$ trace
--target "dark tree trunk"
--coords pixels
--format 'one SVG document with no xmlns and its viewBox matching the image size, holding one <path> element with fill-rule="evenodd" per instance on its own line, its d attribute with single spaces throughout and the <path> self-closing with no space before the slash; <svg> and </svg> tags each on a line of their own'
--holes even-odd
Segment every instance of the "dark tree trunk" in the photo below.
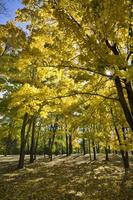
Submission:
<svg viewBox="0 0 133 200">
<path fill-rule="evenodd" d="M 99 143 L 98 142 L 96 149 L 98 154 L 99 152 L 100 154 L 100 147 Z"/>
<path fill-rule="evenodd" d="M 120 103 L 122 107 L 124 114 L 129 125 L 132 131 L 133 131 L 133 118 L 132 114 L 133 108 L 133 92 L 132 87 L 130 82 L 126 82 L 128 81 L 125 79 L 124 80 L 127 93 L 128 101 L 130 106 L 131 112 L 130 111 L 128 107 L 128 105 L 124 96 L 122 85 L 120 80 L 119 76 L 116 76 L 115 79 L 115 84 L 117 91 Z M 108 48 L 112 51 L 114 55 L 118 56 L 119 54 L 119 49 L 118 51 L 117 46 L 115 42 L 112 46 L 106 38 L 105 42 Z M 123 69 L 126 70 L 126 68 Z"/>
<path fill-rule="evenodd" d="M 84 137 L 83 139 L 83 153 L 85 156 L 86 152 L 86 142 Z"/>
<path fill-rule="evenodd" d="M 125 78 L 124 84 L 125 82 L 125 86 L 127 93 L 128 100 L 130 107 L 132 115 L 133 117 L 133 91 L 131 83 L 132 82 L 128 82 Z"/>
<path fill-rule="evenodd" d="M 49 155 L 49 158 L 51 158 L 51 140 L 52 140 L 49 136 L 48 147 L 49 150 L 48 151 Z"/>
<path fill-rule="evenodd" d="M 93 159 L 96 160 L 96 150 L 94 140 L 92 140 L 92 144 L 93 152 Z"/>
<path fill-rule="evenodd" d="M 129 109 L 126 101 L 124 95 L 123 90 L 120 79 L 118 76 L 115 78 L 115 83 L 119 99 L 121 105 L 125 115 L 127 121 L 132 131 L 133 131 L 133 118 L 131 113 Z"/>
<path fill-rule="evenodd" d="M 68 135 L 66 133 L 66 153 L 67 157 L 69 154 L 69 150 L 68 147 L 69 149 L 68 140 Z"/>
<path fill-rule="evenodd" d="M 49 138 L 49 156 L 51 162 L 52 160 L 52 150 L 55 138 L 55 135 L 56 131 L 53 131 L 53 133 L 52 138 Z"/>
<path fill-rule="evenodd" d="M 91 142 L 89 138 L 88 142 L 89 148 L 89 154 L 90 160 L 92 160 L 91 151 Z"/>
<path fill-rule="evenodd" d="M 37 135 L 36 140 L 35 147 L 34 156 L 34 160 L 36 160 L 37 151 L 39 138 L 40 134 L 41 125 L 41 121 L 40 123 Z"/>
<path fill-rule="evenodd" d="M 34 117 L 32 127 L 31 140 L 30 154 L 30 163 L 33 163 L 34 162 L 34 158 L 35 144 L 35 119 Z"/>
<path fill-rule="evenodd" d="M 72 135 L 69 135 L 69 155 L 73 154 L 72 153 Z"/>
<path fill-rule="evenodd" d="M 23 122 L 21 130 L 21 138 L 20 151 L 19 158 L 18 169 L 19 169 L 23 168 L 24 164 L 25 150 L 26 140 L 25 131 L 27 123 L 28 117 L 28 113 L 25 113 L 23 120 Z"/>
<path fill-rule="evenodd" d="M 109 161 L 108 150 L 106 146 L 105 148 L 105 160 L 108 161 Z"/>
<path fill-rule="evenodd" d="M 129 168 L 129 163 L 128 154 L 125 153 L 124 150 L 121 149 L 120 152 L 122 156 L 123 164 L 126 172 Z M 115 125 L 115 130 L 119 143 L 120 146 L 122 146 L 122 145 L 119 133 L 117 128 Z"/>
<path fill-rule="evenodd" d="M 125 159 L 126 167 L 129 168 L 129 160 L 128 151 L 126 150 L 124 151 Z M 122 127 L 123 134 L 123 138 L 125 142 L 125 146 L 127 149 L 126 140 L 127 139 L 126 136 L 125 129 L 123 128 Z"/>
<path fill-rule="evenodd" d="M 38 132 L 35 145 L 34 156 L 34 160 L 36 160 L 37 151 L 38 145 L 39 136 L 39 132 Z"/>
<path fill-rule="evenodd" d="M 109 145 L 108 147 L 108 153 L 110 154 L 111 153 L 111 149 Z"/>
</svg>

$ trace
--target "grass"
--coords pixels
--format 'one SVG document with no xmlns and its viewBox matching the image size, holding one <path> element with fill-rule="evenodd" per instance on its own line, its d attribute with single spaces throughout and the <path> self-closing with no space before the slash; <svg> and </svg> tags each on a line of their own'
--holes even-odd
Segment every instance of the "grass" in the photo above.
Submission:
<svg viewBox="0 0 133 200">
<path fill-rule="evenodd" d="M 99 156 L 98 160 L 94 161 L 89 161 L 89 156 L 73 155 L 69 157 L 61 156 L 54 157 L 53 162 L 48 162 L 47 158 L 40 157 L 34 164 L 26 164 L 26 168 L 19 170 L 16 169 L 17 164 L 18 156 L 14 156 L 0 157 L 0 200 L 133 200 L 133 169 L 132 171 L 133 164 L 131 164 L 131 168 L 127 174 L 125 175 L 121 161 L 120 157 L 117 155 L 111 155 L 109 162 L 104 161 L 103 156 Z"/>
</svg>

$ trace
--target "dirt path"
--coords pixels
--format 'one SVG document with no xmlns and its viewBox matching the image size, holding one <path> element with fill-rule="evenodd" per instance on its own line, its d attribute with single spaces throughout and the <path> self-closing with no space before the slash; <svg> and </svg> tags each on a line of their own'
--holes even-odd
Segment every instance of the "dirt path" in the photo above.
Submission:
<svg viewBox="0 0 133 200">
<path fill-rule="evenodd" d="M 42 157 L 35 163 L 31 165 L 27 165 L 25 169 L 19 170 L 15 170 L 17 158 L 16 156 L 12 156 L 5 158 L 0 157 L 0 168 L 1 172 L 0 177 L 0 200 L 133 200 L 133 172 L 131 169 L 125 180 L 127 181 L 124 181 L 125 178 L 123 169 L 119 158 L 113 156 L 110 162 L 106 162 L 100 158 L 100 160 L 90 162 L 88 156 L 82 156 L 74 155 L 70 157 L 56 157 L 52 162 L 48 162 L 44 161 Z"/>
</svg>

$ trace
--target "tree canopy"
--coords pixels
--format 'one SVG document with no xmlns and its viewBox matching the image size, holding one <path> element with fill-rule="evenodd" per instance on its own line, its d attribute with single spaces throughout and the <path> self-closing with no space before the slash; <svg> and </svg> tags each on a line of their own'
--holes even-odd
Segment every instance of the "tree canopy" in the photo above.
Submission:
<svg viewBox="0 0 133 200">
<path fill-rule="evenodd" d="M 133 76 L 133 52 L 132 1 L 124 0 L 99 0 L 74 0 L 70 1 L 62 0 L 22 0 L 24 8 L 16 10 L 16 21 L 9 22 L 5 25 L 0 24 L 0 83 L 2 95 L 0 102 L 1 112 L 0 139 L 1 151 L 5 152 L 7 147 L 11 146 L 11 152 L 20 150 L 19 168 L 23 167 L 25 151 L 30 152 L 31 156 L 30 161 L 33 162 L 33 155 L 37 150 L 41 152 L 48 149 L 50 155 L 54 152 L 62 152 L 71 153 L 79 150 L 85 139 L 94 151 L 99 146 L 107 152 L 110 148 L 121 152 L 125 168 L 129 165 L 126 161 L 128 152 L 133 150 L 132 132 L 133 130 L 133 90 L 132 86 Z M 27 24 L 26 30 L 17 26 L 18 22 Z"/>
</svg>

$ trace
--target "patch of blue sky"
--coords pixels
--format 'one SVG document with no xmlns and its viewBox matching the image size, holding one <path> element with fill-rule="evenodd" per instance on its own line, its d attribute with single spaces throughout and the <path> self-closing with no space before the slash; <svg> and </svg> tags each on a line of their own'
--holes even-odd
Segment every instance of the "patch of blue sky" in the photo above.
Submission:
<svg viewBox="0 0 133 200">
<path fill-rule="evenodd" d="M 5 12 L 2 16 L 1 14 L 0 20 L 0 24 L 6 24 L 7 21 L 10 21 L 15 19 L 15 14 L 17 9 L 20 9 L 24 7 L 21 2 L 21 0 L 2 0 L 2 2 L 4 5 L 6 9 L 6 14 Z"/>
<path fill-rule="evenodd" d="M 23 1 L 19 0 L 0 0 L 2 2 L 6 9 L 6 12 L 5 13 L 0 15 L 0 24 L 5 24 L 9 21 L 11 21 L 15 20 L 16 12 L 17 9 L 21 9 L 25 6 L 21 3 Z M 30 23 L 22 23 L 18 22 L 16 25 L 20 28 L 22 28 L 27 34 L 29 33 L 27 29 L 26 31 L 26 26 Z"/>
</svg>

